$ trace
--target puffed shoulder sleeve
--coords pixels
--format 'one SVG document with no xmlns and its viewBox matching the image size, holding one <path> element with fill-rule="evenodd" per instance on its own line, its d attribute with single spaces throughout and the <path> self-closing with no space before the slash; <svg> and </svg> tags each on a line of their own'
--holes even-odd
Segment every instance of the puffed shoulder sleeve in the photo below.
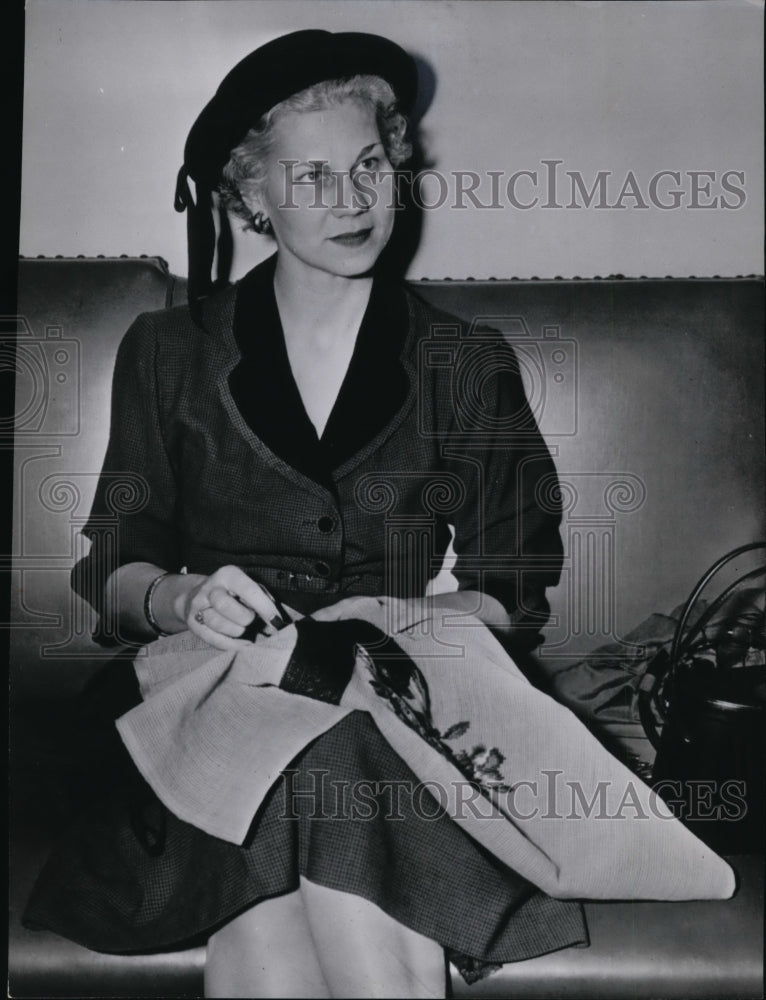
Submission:
<svg viewBox="0 0 766 1000">
<path fill-rule="evenodd" d="M 125 335 L 118 350 L 112 381 L 111 416 L 109 440 L 90 515 L 82 533 L 91 540 L 90 553 L 76 564 L 72 572 L 72 587 L 101 614 L 104 582 L 114 570 L 127 563 L 139 561 L 150 562 L 169 570 L 179 569 L 179 540 L 175 523 L 176 485 L 165 441 L 159 391 L 161 376 L 159 369 L 155 323 L 150 313 L 137 318 Z"/>
<path fill-rule="evenodd" d="M 561 512 L 556 468 L 527 401 L 516 353 L 501 333 L 486 329 L 464 339 L 452 371 L 448 426 L 443 451 L 448 469 L 458 477 L 466 496 L 453 517 L 456 563 L 453 571 L 460 589 L 474 589 L 495 596 L 507 610 L 513 628 L 505 634 L 511 652 L 528 652 L 542 642 L 540 630 L 550 615 L 545 589 L 558 583 L 564 556 L 559 531 Z"/>
</svg>

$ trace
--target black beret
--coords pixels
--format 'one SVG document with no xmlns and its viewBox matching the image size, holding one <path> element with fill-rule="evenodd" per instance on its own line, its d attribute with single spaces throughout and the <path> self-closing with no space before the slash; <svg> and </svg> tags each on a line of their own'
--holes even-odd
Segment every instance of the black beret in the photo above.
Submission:
<svg viewBox="0 0 766 1000">
<path fill-rule="evenodd" d="M 414 60 L 398 45 L 383 37 L 367 33 L 303 30 L 280 37 L 258 48 L 243 59 L 227 74 L 213 97 L 194 122 L 186 141 L 183 164 L 178 175 L 174 206 L 178 212 L 188 211 L 187 228 L 189 259 L 189 299 L 195 319 L 199 322 L 201 301 L 211 289 L 211 268 L 215 247 L 215 233 L 210 196 L 217 187 L 231 152 L 266 112 L 285 99 L 319 82 L 359 75 L 376 75 L 390 83 L 402 112 L 411 110 L 417 94 L 417 70 Z M 188 184 L 189 176 L 195 181 L 197 198 L 193 200 Z"/>
<path fill-rule="evenodd" d="M 214 189 L 233 148 L 238 145 L 263 114 L 285 99 L 319 82 L 364 74 L 379 75 L 391 85 L 401 109 L 407 112 L 414 103 L 417 85 L 417 72 L 413 59 L 395 43 L 378 35 L 351 32 L 333 33 L 322 30 L 303 30 L 280 37 L 260 47 L 241 60 L 227 75 L 192 127 L 185 146 L 184 163 L 188 175 L 198 183 Z"/>
</svg>

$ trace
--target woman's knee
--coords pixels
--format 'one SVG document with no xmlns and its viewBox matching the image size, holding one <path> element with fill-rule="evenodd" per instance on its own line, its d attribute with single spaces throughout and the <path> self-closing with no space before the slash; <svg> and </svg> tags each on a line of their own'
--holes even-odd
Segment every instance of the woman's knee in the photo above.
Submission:
<svg viewBox="0 0 766 1000">
<path fill-rule="evenodd" d="M 284 895 L 264 900 L 235 917 L 210 937 L 208 943 L 204 979 L 205 996 L 223 998 L 329 997 L 305 915 L 303 900 L 299 890 Z"/>
</svg>

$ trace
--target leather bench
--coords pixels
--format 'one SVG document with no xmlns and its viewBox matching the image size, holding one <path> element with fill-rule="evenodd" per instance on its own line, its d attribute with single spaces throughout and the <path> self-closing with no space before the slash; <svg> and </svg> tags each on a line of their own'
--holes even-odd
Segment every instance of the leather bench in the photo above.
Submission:
<svg viewBox="0 0 766 1000">
<path fill-rule="evenodd" d="M 581 281 L 416 281 L 420 294 L 464 319 L 488 319 L 502 327 L 517 349 L 533 409 L 557 461 L 565 504 L 563 533 L 567 555 L 560 586 L 551 594 L 552 614 L 540 667 L 545 680 L 599 645 L 617 641 L 648 614 L 677 606 L 709 564 L 728 549 L 763 536 L 763 283 L 757 279 L 621 280 Z M 118 342 L 135 314 L 184 300 L 184 286 L 158 258 L 23 259 L 20 265 L 19 316 L 5 325 L 4 336 L 17 335 L 14 548 L 4 559 L 12 569 L 11 660 L 13 797 L 10 992 L 13 996 L 200 997 L 204 950 L 125 957 L 97 955 L 50 934 L 25 931 L 18 922 L 25 895 L 66 812 L 64 790 L 76 779 L 61 726 L 74 699 L 104 662 L 104 651 L 90 640 L 91 612 L 69 590 L 69 570 L 81 550 L 80 528 L 87 517 L 107 438 L 111 371 Z M 453 975 L 454 996 L 605 997 L 753 997 L 762 995 L 762 858 L 733 858 L 742 885 L 735 899 L 725 902 L 585 904 L 592 945 L 513 964 L 470 988 Z M 639 726 L 627 719 L 607 735 L 647 756 L 649 750 Z"/>
</svg>

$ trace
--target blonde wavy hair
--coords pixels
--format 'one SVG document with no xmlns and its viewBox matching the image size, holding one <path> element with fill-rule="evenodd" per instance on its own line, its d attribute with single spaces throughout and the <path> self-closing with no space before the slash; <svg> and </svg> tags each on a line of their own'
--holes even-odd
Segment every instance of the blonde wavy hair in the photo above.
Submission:
<svg viewBox="0 0 766 1000">
<path fill-rule="evenodd" d="M 275 123 L 287 112 L 309 112 L 325 110 L 351 100 L 371 109 L 375 115 L 381 139 L 389 161 L 395 169 L 405 162 L 412 154 L 411 144 L 406 140 L 407 118 L 397 110 L 395 95 L 390 85 L 380 77 L 372 75 L 359 75 L 345 79 L 323 81 L 292 95 L 266 112 L 238 146 L 234 148 L 224 169 L 218 191 L 225 208 L 245 221 L 244 229 L 254 229 L 251 212 L 244 200 L 242 189 L 257 190 L 265 179 L 267 159 L 273 148 Z"/>
</svg>

